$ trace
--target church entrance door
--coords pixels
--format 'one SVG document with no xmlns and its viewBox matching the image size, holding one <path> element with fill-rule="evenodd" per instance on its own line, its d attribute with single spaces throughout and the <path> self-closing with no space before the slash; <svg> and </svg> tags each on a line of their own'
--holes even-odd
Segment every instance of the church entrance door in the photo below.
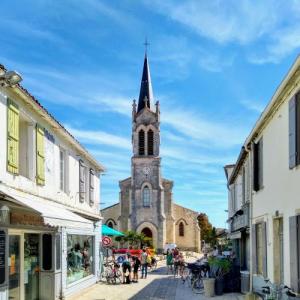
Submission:
<svg viewBox="0 0 300 300">
<path fill-rule="evenodd" d="M 153 235 L 151 229 L 150 229 L 147 227 L 146 227 L 140 232 L 144 234 L 146 238 L 145 237 L 145 241 L 142 243 L 142 247 L 146 246 L 147 247 L 153 247 Z"/>
</svg>

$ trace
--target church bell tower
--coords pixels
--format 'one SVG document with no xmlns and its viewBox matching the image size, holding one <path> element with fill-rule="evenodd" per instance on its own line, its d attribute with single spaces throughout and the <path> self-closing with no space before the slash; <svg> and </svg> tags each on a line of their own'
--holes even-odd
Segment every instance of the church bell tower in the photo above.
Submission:
<svg viewBox="0 0 300 300">
<path fill-rule="evenodd" d="M 163 241 L 163 229 L 165 225 L 164 202 L 164 197 L 161 170 L 160 145 L 160 109 L 159 102 L 154 103 L 154 99 L 150 74 L 149 63 L 147 54 L 145 54 L 138 104 L 134 99 L 132 109 L 132 139 L 133 155 L 131 161 L 131 217 L 130 215 L 131 226 L 133 230 L 141 231 L 141 226 L 148 226 L 150 231 L 156 231 L 157 239 Z M 154 235 L 152 238 L 155 239 Z"/>
</svg>

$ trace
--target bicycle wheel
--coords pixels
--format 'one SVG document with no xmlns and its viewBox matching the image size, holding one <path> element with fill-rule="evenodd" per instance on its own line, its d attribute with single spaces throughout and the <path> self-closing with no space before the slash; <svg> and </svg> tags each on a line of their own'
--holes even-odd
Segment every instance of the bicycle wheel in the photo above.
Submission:
<svg viewBox="0 0 300 300">
<path fill-rule="evenodd" d="M 192 284 L 192 290 L 195 294 L 199 294 L 204 292 L 204 288 L 203 281 L 201 277 L 199 277 L 195 279 Z"/>
</svg>

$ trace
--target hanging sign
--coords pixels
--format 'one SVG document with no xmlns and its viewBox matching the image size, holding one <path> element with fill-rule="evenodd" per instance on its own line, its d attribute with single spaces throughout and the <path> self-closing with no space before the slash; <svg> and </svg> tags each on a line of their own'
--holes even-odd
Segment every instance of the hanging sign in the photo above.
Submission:
<svg viewBox="0 0 300 300">
<path fill-rule="evenodd" d="M 103 236 L 102 241 L 102 243 L 104 247 L 108 247 L 112 245 L 112 239 L 111 238 L 107 236 Z"/>
</svg>

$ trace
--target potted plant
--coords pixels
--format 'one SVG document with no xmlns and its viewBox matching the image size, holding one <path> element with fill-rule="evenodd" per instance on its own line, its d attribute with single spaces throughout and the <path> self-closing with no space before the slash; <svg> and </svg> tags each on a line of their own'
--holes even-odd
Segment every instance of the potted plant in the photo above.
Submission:
<svg viewBox="0 0 300 300">
<path fill-rule="evenodd" d="M 220 258 L 214 257 L 209 259 L 209 263 L 212 277 L 216 278 L 215 279 L 215 294 L 217 295 L 221 295 L 223 294 L 224 286 L 224 276 L 228 273 L 229 273 L 231 266 L 231 261 L 225 258 Z"/>
</svg>

